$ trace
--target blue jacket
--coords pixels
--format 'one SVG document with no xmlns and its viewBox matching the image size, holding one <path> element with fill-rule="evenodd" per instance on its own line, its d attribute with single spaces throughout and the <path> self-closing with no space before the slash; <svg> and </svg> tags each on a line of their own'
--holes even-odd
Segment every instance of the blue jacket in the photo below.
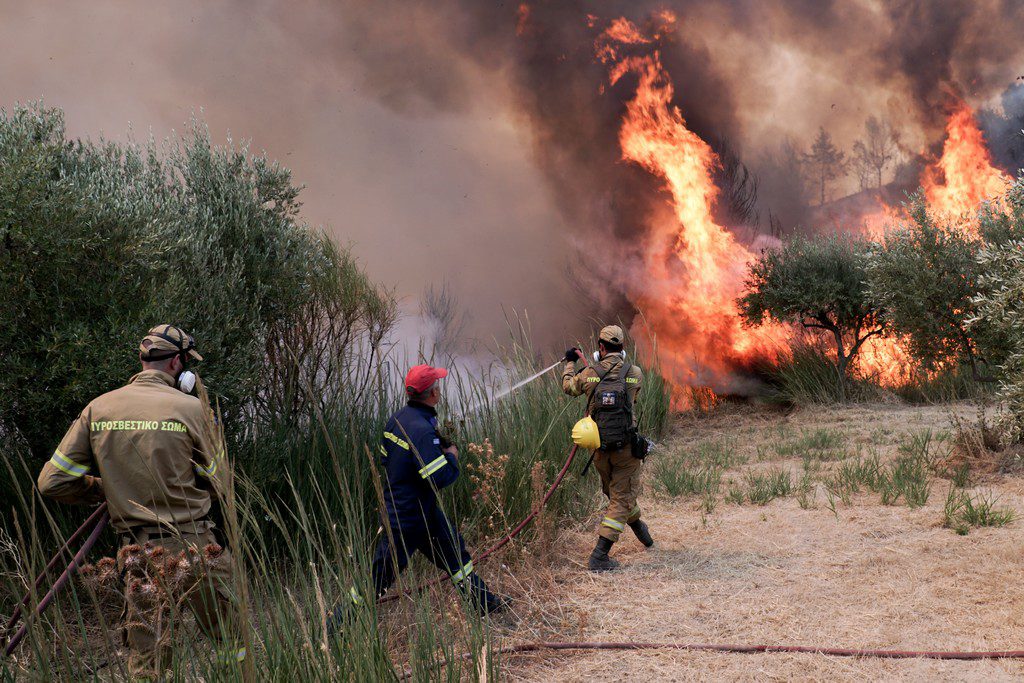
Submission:
<svg viewBox="0 0 1024 683">
<path fill-rule="evenodd" d="M 392 528 L 413 529 L 422 527 L 437 514 L 437 491 L 450 485 L 458 478 L 459 471 L 456 459 L 442 451 L 441 439 L 437 431 L 436 410 L 420 402 L 411 402 L 387 420 L 380 448 L 381 462 L 384 470 L 383 493 L 388 520 Z"/>
</svg>

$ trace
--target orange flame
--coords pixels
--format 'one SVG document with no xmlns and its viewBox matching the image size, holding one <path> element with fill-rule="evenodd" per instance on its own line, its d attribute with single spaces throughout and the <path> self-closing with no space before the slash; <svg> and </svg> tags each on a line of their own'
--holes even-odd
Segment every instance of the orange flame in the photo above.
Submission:
<svg viewBox="0 0 1024 683">
<path fill-rule="evenodd" d="M 516 36 L 523 36 L 526 32 L 530 21 L 531 7 L 525 2 L 521 2 L 517 9 Z"/>
<path fill-rule="evenodd" d="M 731 381 L 733 368 L 756 358 L 774 358 L 789 338 L 788 328 L 768 325 L 754 329 L 742 328 L 736 302 L 748 265 L 756 256 L 711 217 L 718 191 L 712 179 L 712 172 L 719 162 L 709 145 L 689 129 L 679 109 L 671 104 L 675 92 L 656 51 L 648 55 L 620 57 L 618 45 L 651 43 L 631 22 L 618 18 L 594 45 L 599 59 L 610 64 L 609 82 L 613 85 L 630 72 L 639 78 L 634 98 L 628 102 L 619 137 L 624 160 L 636 163 L 663 180 L 671 198 L 671 212 L 652 220 L 641 248 L 645 277 L 628 294 L 645 319 L 634 327 L 634 339 L 657 338 L 659 359 L 676 386 L 725 388 Z M 675 16 L 663 12 L 661 22 L 675 22 Z"/>
<path fill-rule="evenodd" d="M 915 363 L 903 343 L 898 339 L 890 337 L 872 337 L 863 344 L 856 357 L 856 366 L 861 376 L 872 379 L 882 387 L 895 388 L 909 383 L 913 378 Z"/>
<path fill-rule="evenodd" d="M 982 202 L 996 199 L 1005 192 L 1011 180 L 1009 176 L 993 166 L 992 159 L 974 115 L 966 103 L 960 102 L 948 119 L 946 127 L 946 138 L 940 158 L 926 168 L 920 178 L 929 210 L 961 221 L 970 230 L 977 232 L 975 213 Z M 858 363 L 862 373 L 874 377 L 882 386 L 893 387 L 910 382 L 914 364 L 908 352 L 898 340 L 873 338 L 862 347 Z M 880 238 L 887 227 L 907 220 L 906 211 L 884 205 L 880 211 L 865 218 L 866 231 L 871 237 Z"/>
<path fill-rule="evenodd" d="M 708 144 L 688 128 L 679 108 L 672 105 L 674 90 L 656 47 L 648 54 L 627 56 L 625 46 L 649 46 L 672 31 L 677 17 L 665 10 L 655 17 L 647 34 L 625 18 L 614 19 L 594 43 L 596 59 L 608 65 L 611 86 L 630 73 L 639 79 L 634 97 L 628 102 L 619 135 L 623 159 L 637 164 L 662 180 L 671 198 L 669 208 L 650 220 L 640 251 L 646 276 L 626 293 L 643 316 L 633 329 L 635 340 L 658 339 L 657 355 L 675 388 L 673 406 L 686 407 L 699 402 L 692 397 L 707 389 L 735 389 L 735 370 L 757 359 L 777 359 L 789 352 L 792 328 L 769 323 L 756 329 L 742 327 L 736 301 L 741 293 L 744 275 L 755 254 L 712 218 L 718 191 L 711 177 L 719 162 Z M 995 167 L 970 108 L 962 102 L 949 118 L 942 157 L 924 171 L 921 182 L 931 209 L 958 217 L 974 212 L 981 202 L 1003 194 L 1010 179 Z M 908 382 L 913 362 L 899 339 L 871 338 L 859 351 L 859 372 L 891 387 Z M 906 220 L 905 210 L 883 204 L 877 212 L 863 219 L 865 232 L 878 239 L 887 227 Z M 598 20 L 589 16 L 591 26 Z"/>
<path fill-rule="evenodd" d="M 930 209 L 956 217 L 967 216 L 975 212 L 983 201 L 992 200 L 1005 192 L 1010 181 L 1007 175 L 993 166 L 991 156 L 972 111 L 965 103 L 960 103 L 947 122 L 946 135 L 941 158 L 925 170 L 922 179 L 926 200 Z"/>
</svg>

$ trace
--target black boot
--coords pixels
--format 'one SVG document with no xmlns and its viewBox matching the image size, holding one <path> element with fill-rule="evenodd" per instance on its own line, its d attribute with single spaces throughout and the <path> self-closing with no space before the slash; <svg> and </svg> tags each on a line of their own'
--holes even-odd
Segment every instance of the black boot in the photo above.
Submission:
<svg viewBox="0 0 1024 683">
<path fill-rule="evenodd" d="M 478 601 L 477 606 L 481 616 L 486 616 L 503 612 L 511 606 L 511 599 L 507 596 L 497 594 L 487 591 L 482 600 Z"/>
<path fill-rule="evenodd" d="M 503 595 L 494 593 L 489 590 L 483 580 L 475 572 L 468 578 L 467 585 L 463 586 L 462 590 L 466 591 L 472 605 L 481 616 L 486 616 L 504 611 L 511 606 L 511 598 Z"/>
<path fill-rule="evenodd" d="M 596 572 L 613 570 L 619 568 L 619 563 L 608 555 L 613 543 L 613 542 L 603 537 L 599 537 L 597 544 L 590 557 L 588 563 L 588 569 Z"/>
<path fill-rule="evenodd" d="M 632 529 L 637 538 L 645 547 L 650 548 L 654 545 L 654 541 L 646 524 L 641 520 L 637 520 L 637 521 L 629 523 L 630 528 Z"/>
</svg>

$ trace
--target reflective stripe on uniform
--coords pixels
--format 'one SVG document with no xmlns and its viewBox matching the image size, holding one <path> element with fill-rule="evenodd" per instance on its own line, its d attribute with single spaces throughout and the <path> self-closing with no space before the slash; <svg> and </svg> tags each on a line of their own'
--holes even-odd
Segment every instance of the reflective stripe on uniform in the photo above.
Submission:
<svg viewBox="0 0 1024 683">
<path fill-rule="evenodd" d="M 359 606 L 364 604 L 364 600 L 360 594 L 353 585 L 350 589 L 350 598 L 353 604 Z"/>
<path fill-rule="evenodd" d="M 441 455 L 430 463 L 419 470 L 421 477 L 425 479 L 442 468 L 447 463 L 447 459 L 445 455 Z"/>
<path fill-rule="evenodd" d="M 225 665 L 242 662 L 247 656 L 247 651 L 245 647 L 240 648 L 227 648 L 219 650 L 216 653 L 217 662 L 222 665 Z"/>
<path fill-rule="evenodd" d="M 460 570 L 452 575 L 452 580 L 454 584 L 458 585 L 468 577 L 474 570 L 473 561 L 471 560 L 463 566 Z"/>
<path fill-rule="evenodd" d="M 57 449 L 49 461 L 54 467 L 71 476 L 77 478 L 82 476 L 90 470 L 90 467 L 86 465 L 80 465 L 70 460 Z"/>
<path fill-rule="evenodd" d="M 387 451 L 385 447 L 383 445 L 379 445 L 379 449 L 381 454 L 385 456 L 387 455 Z"/>
<path fill-rule="evenodd" d="M 609 517 L 605 517 L 602 521 L 602 525 L 618 531 L 623 531 L 625 524 Z"/>
<path fill-rule="evenodd" d="M 195 472 L 200 476 L 207 478 L 211 478 L 215 475 L 218 468 L 219 462 L 224 457 L 224 451 L 222 450 L 214 459 L 209 468 L 195 462 L 194 467 Z"/>
<path fill-rule="evenodd" d="M 392 433 L 388 431 L 384 431 L 384 437 L 397 445 L 401 448 L 405 450 L 410 450 L 409 443 Z"/>
<path fill-rule="evenodd" d="M 641 512 L 641 509 L 639 505 L 636 505 L 629 513 L 629 517 L 639 516 Z"/>
</svg>

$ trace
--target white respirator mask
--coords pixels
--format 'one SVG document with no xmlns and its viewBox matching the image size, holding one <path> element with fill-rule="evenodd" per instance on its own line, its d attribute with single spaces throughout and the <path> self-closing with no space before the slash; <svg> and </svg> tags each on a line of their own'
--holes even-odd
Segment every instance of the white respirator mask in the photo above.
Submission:
<svg viewBox="0 0 1024 683">
<path fill-rule="evenodd" d="M 177 388 L 184 393 L 191 394 L 196 386 L 197 378 L 193 372 L 188 370 L 183 370 L 179 375 L 177 379 Z"/>
<path fill-rule="evenodd" d="M 592 356 L 595 363 L 599 363 L 601 359 L 599 351 L 594 351 Z M 623 361 L 626 359 L 626 353 L 624 350 L 617 353 L 622 357 Z"/>
</svg>

